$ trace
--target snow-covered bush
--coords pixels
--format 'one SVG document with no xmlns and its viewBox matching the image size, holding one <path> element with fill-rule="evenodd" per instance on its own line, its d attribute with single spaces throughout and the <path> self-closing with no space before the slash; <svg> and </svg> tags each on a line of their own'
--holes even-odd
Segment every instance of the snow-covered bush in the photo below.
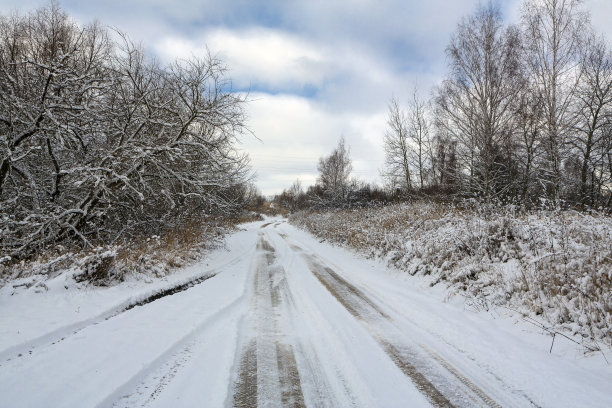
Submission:
<svg viewBox="0 0 612 408">
<path fill-rule="evenodd" d="M 260 219 L 258 215 L 246 213 L 242 216 L 233 218 L 222 217 L 206 219 L 194 219 L 182 223 L 176 227 L 165 231 L 161 234 L 123 241 L 112 245 L 100 246 L 92 249 L 72 252 L 60 246 L 42 253 L 32 260 L 23 260 L 18 263 L 0 261 L 0 287 L 9 282 L 14 282 L 19 279 L 29 282 L 26 286 L 41 283 L 62 273 L 69 275 L 77 282 L 88 285 L 109 286 L 117 283 L 128 277 L 162 277 L 181 267 L 189 265 L 199 260 L 209 251 L 223 245 L 224 237 L 240 223 Z"/>
<path fill-rule="evenodd" d="M 480 307 L 499 305 L 532 314 L 552 325 L 565 328 L 592 339 L 602 339 L 612 345 L 612 218 L 600 215 L 591 215 L 570 211 L 551 212 L 547 211 L 521 212 L 511 207 L 465 205 L 459 206 L 428 203 L 394 205 L 375 209 L 338 210 L 325 212 L 302 212 L 291 217 L 290 221 L 329 241 L 346 245 L 369 257 L 385 259 L 390 265 L 414 275 L 428 275 L 432 285 L 445 282 L 451 291 L 462 293 Z"/>
<path fill-rule="evenodd" d="M 181 221 L 200 214 L 231 214 L 243 208 L 248 188 L 248 158 L 236 146 L 245 131 L 245 97 L 232 91 L 225 64 L 208 53 L 164 65 L 146 55 L 142 47 L 132 42 L 124 34 L 111 32 L 98 23 L 82 26 L 66 15 L 55 1 L 26 15 L 0 15 L 0 257 L 7 263 L 30 259 L 59 245 L 88 250 L 127 238 L 157 234 Z"/>
<path fill-rule="evenodd" d="M 77 282 L 87 281 L 99 285 L 107 285 L 111 283 L 120 276 L 116 269 L 116 249 L 105 250 L 105 248 L 95 248 L 92 253 L 79 260 L 78 264 L 80 268 L 80 273 L 75 274 L 74 277 Z"/>
</svg>

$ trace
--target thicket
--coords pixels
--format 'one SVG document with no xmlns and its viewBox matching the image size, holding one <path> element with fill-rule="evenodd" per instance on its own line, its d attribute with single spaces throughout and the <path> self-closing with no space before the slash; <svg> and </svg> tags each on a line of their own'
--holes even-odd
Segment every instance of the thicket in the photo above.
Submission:
<svg viewBox="0 0 612 408">
<path fill-rule="evenodd" d="M 53 2 L 26 15 L 0 15 L 0 266 L 35 257 L 46 251 L 92 250 L 97 247 L 131 241 L 181 228 L 196 218 L 238 214 L 257 195 L 249 184 L 248 157 L 237 149 L 237 142 L 245 133 L 245 97 L 233 91 L 223 63 L 207 52 L 200 56 L 165 64 L 147 56 L 141 46 L 132 42 L 125 34 L 107 29 L 97 23 L 80 26 Z"/>
</svg>

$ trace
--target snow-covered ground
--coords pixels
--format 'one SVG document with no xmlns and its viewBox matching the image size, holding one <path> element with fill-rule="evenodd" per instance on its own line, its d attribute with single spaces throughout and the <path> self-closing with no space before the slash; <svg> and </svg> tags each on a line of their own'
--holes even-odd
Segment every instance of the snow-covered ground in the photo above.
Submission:
<svg viewBox="0 0 612 408">
<path fill-rule="evenodd" d="M 212 253 L 204 262 L 153 282 L 127 281 L 111 288 L 83 288 L 75 284 L 67 273 L 46 282 L 48 289 L 6 286 L 0 290 L 0 406 L 13 407 L 244 406 L 401 407 L 408 406 L 609 407 L 612 400 L 612 368 L 604 359 L 612 360 L 609 350 L 585 355 L 582 348 L 558 336 L 550 354 L 551 338 L 514 316 L 497 311 L 475 312 L 466 309 L 462 299 L 448 298 L 442 288 L 429 288 L 423 280 L 322 242 L 277 218 L 245 225 L 227 240 L 226 248 Z M 181 290 L 169 295 L 172 286 Z"/>
</svg>

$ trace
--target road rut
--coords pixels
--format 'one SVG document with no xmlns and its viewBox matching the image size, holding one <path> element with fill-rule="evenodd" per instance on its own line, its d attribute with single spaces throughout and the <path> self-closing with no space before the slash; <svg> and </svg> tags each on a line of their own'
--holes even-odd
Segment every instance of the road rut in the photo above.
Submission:
<svg viewBox="0 0 612 408">
<path fill-rule="evenodd" d="M 471 406 L 475 405 L 498 408 L 502 406 L 440 356 L 431 354 L 429 350 L 417 345 L 409 345 L 401 341 L 396 329 L 390 316 L 384 311 L 361 290 L 344 278 L 314 254 L 310 254 L 289 240 L 287 236 L 281 235 L 291 249 L 297 252 L 306 263 L 313 274 L 317 279 L 340 304 L 352 315 L 362 322 L 392 361 L 415 385 L 429 401 L 433 406 L 440 407 Z M 447 376 L 440 374 L 440 370 L 430 369 L 434 365 L 438 365 L 454 377 L 450 382 Z M 428 355 L 427 362 L 423 358 L 424 353 Z M 461 392 L 456 390 L 460 384 Z"/>
<path fill-rule="evenodd" d="M 275 247 L 260 234 L 257 244 L 258 258 L 252 287 L 251 308 L 250 318 L 246 321 L 253 327 L 247 327 L 245 331 L 251 330 L 250 338 L 239 352 L 238 370 L 230 391 L 232 398 L 231 407 L 270 407 L 279 406 L 296 408 L 305 407 L 300 377 L 293 345 L 286 342 L 286 336 L 278 322 L 278 318 L 292 302 L 291 295 L 287 285 L 284 268 L 276 263 Z"/>
</svg>

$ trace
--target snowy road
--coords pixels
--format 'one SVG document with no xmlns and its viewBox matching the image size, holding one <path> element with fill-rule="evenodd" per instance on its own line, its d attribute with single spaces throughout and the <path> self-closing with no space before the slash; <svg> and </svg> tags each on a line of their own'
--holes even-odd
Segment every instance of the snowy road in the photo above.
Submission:
<svg viewBox="0 0 612 408">
<path fill-rule="evenodd" d="M 181 407 L 427 407 L 561 407 L 609 407 L 612 400 L 612 371 L 594 356 L 586 358 L 569 345 L 559 345 L 556 353 L 548 354 L 549 339 L 494 316 L 462 310 L 458 302 L 441 303 L 437 290 L 421 288 L 413 278 L 401 276 L 376 263 L 320 242 L 280 220 L 250 224 L 228 240 L 228 250 L 219 251 L 195 275 L 193 286 L 184 282 L 160 296 L 141 296 L 138 302 L 119 303 L 82 320 L 66 319 L 38 333 L 30 327 L 30 339 L 14 344 L 7 339 L 4 351 L 0 350 L 0 407 Z M 0 313 L 10 313 L 16 303 L 0 298 Z"/>
</svg>

